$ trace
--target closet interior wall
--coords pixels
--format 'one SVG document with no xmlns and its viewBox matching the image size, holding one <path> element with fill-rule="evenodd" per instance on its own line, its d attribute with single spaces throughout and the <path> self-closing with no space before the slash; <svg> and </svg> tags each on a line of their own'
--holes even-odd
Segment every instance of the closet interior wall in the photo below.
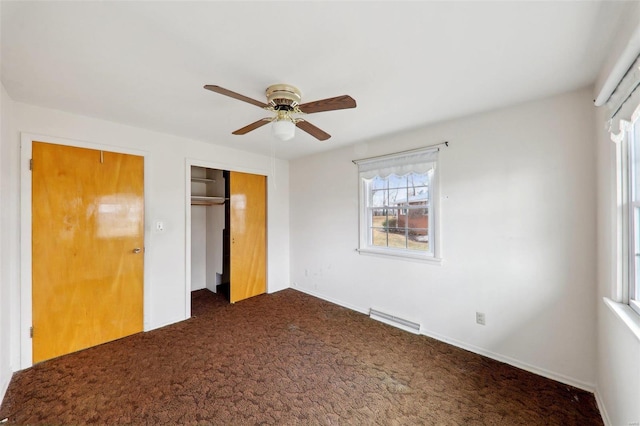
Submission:
<svg viewBox="0 0 640 426">
<path fill-rule="evenodd" d="M 225 180 L 221 170 L 192 166 L 191 171 L 191 291 L 206 289 L 216 293 L 216 287 L 221 284 L 223 271 L 223 233 L 226 225 L 225 220 Z"/>
</svg>

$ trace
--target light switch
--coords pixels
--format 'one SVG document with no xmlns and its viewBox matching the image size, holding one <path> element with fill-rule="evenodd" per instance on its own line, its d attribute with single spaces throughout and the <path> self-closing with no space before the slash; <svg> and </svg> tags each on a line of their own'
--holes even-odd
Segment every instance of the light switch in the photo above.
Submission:
<svg viewBox="0 0 640 426">
<path fill-rule="evenodd" d="M 164 227 L 164 223 L 161 221 L 157 221 L 156 224 L 156 231 L 159 232 L 164 232 L 165 228 Z"/>
</svg>

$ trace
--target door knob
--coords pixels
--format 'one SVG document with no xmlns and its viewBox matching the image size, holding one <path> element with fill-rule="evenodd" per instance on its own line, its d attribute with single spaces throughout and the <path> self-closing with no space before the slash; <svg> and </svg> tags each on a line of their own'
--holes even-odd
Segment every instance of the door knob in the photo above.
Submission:
<svg viewBox="0 0 640 426">
<path fill-rule="evenodd" d="M 131 251 L 135 254 L 137 254 L 141 252 L 141 248 L 135 248 Z"/>
</svg>

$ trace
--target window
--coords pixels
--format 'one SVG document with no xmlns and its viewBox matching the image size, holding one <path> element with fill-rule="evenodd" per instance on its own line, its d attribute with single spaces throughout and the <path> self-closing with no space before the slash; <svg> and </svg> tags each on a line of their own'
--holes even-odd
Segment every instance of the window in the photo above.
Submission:
<svg viewBox="0 0 640 426">
<path fill-rule="evenodd" d="M 629 305 L 636 313 L 640 314 L 640 107 L 631 116 L 631 121 L 620 119 L 619 123 L 620 133 L 612 133 L 612 138 L 617 146 L 616 150 L 617 174 L 616 194 L 617 216 L 616 221 L 617 231 L 615 235 L 616 241 L 615 261 L 617 261 L 616 286 L 612 295 L 613 301 Z"/>
<path fill-rule="evenodd" d="M 615 276 L 609 306 L 622 317 L 628 319 L 627 314 L 634 316 L 632 321 L 637 321 L 640 317 L 634 314 L 640 314 L 640 89 L 640 56 L 638 56 L 606 100 L 606 109 L 609 114 L 608 126 L 612 140 L 615 144 L 616 161 L 615 204 L 615 231 L 612 236 L 613 249 L 611 258 Z M 607 94 L 602 91 L 602 101 Z"/>
<path fill-rule="evenodd" d="M 360 186 L 360 238 L 359 251 L 363 252 L 423 259 L 437 259 L 439 251 L 436 238 L 437 208 L 437 161 L 438 149 L 434 147 L 367 159 L 353 161 L 358 165 Z"/>
<path fill-rule="evenodd" d="M 630 127 L 626 141 L 628 145 L 627 149 L 626 174 L 628 191 L 627 195 L 628 239 L 627 241 L 629 262 L 628 287 L 623 293 L 623 299 L 627 299 L 630 307 L 640 314 L 640 118 L 635 118 Z"/>
</svg>

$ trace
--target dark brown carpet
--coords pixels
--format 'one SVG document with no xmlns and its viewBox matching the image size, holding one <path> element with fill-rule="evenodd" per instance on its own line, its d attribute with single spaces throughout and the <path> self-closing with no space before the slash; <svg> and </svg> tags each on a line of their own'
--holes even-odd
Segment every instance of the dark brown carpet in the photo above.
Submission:
<svg viewBox="0 0 640 426">
<path fill-rule="evenodd" d="M 10 424 L 411 424 L 446 425 L 602 425 L 593 395 L 423 336 L 414 335 L 372 320 L 366 316 L 289 289 L 270 295 L 263 295 L 231 305 L 218 296 L 205 290 L 193 295 L 193 318 L 171 326 L 133 336 L 42 363 L 14 375 L 0 411 L 0 419 L 7 417 Z"/>
</svg>

